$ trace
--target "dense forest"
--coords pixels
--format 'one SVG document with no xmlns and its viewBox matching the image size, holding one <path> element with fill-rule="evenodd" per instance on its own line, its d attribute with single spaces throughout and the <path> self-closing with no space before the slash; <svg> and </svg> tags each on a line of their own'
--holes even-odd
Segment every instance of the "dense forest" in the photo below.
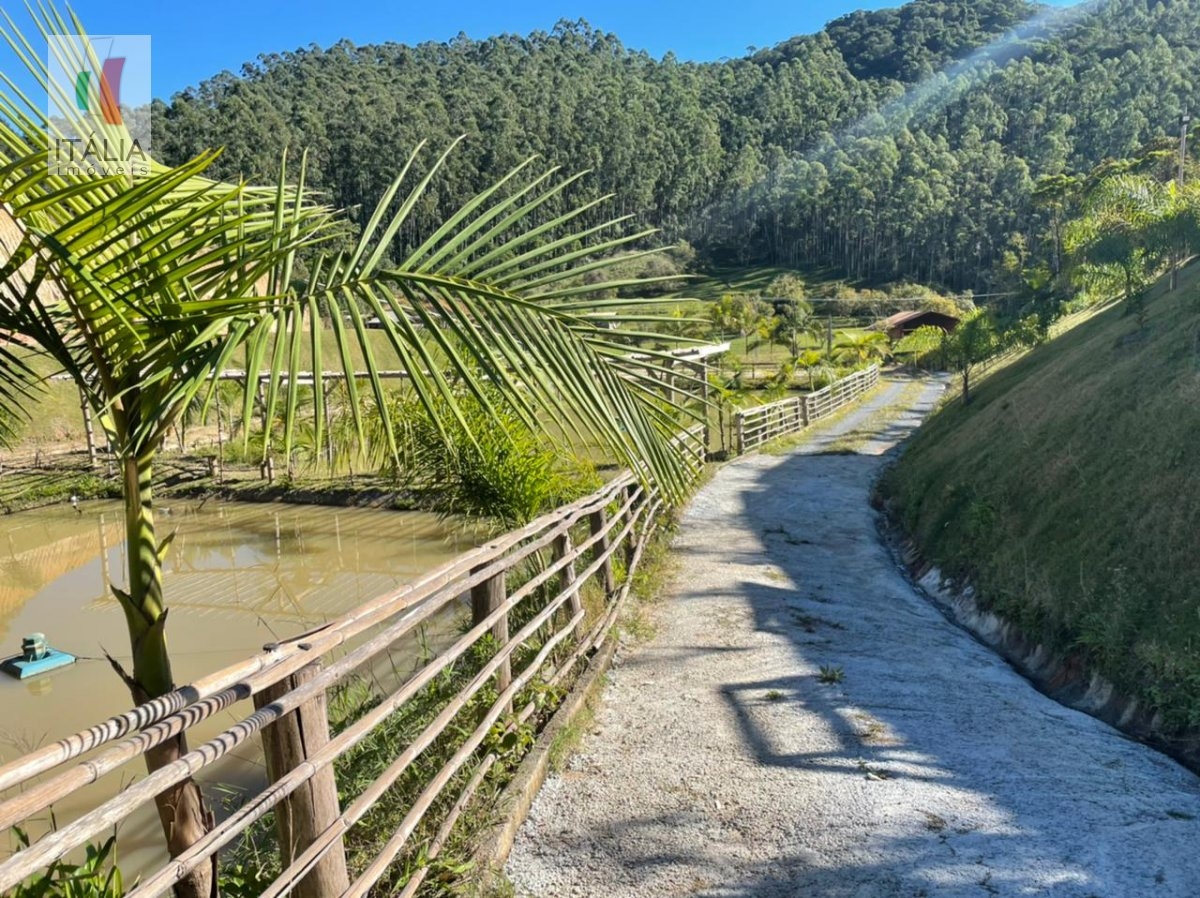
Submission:
<svg viewBox="0 0 1200 898">
<path fill-rule="evenodd" d="M 550 33 L 408 45 L 355 46 L 348 42 L 263 56 L 237 74 L 225 72 L 156 106 L 156 151 L 175 164 L 207 146 L 225 146 L 219 174 L 259 179 L 273 176 L 285 147 L 309 149 L 309 179 L 341 207 L 371 206 L 418 140 L 441 149 L 461 133 L 468 138 L 411 222 L 410 240 L 473 192 L 535 152 L 570 172 L 592 170 L 579 189 L 597 195 L 615 193 L 618 210 L 663 230 L 668 240 L 688 240 L 708 263 L 830 267 L 866 284 L 910 280 L 979 293 L 1010 288 L 1015 269 L 1059 265 L 1059 208 L 1053 188 L 1058 177 L 1088 170 L 1106 158 L 1122 158 L 1173 132 L 1200 73 L 1200 5 L 1188 0 L 1103 0 L 1064 10 L 1017 0 L 917 0 L 897 10 L 849 14 L 815 35 L 796 37 L 738 59 L 703 64 L 653 58 L 582 22 L 562 22 Z"/>
</svg>

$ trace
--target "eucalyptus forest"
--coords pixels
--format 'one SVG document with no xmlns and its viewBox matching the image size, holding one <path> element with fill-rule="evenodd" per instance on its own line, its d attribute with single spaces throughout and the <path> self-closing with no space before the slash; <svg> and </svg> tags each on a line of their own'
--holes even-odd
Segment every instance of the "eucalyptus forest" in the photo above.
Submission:
<svg viewBox="0 0 1200 898">
<path fill-rule="evenodd" d="M 273 174 L 284 146 L 310 148 L 309 182 L 328 191 L 334 206 L 369 208 L 391 179 L 391 159 L 418 134 L 437 146 L 465 132 L 468 140 L 427 202 L 413 215 L 410 239 L 532 152 L 569 172 L 594 171 L 582 189 L 597 195 L 614 192 L 620 210 L 662 230 L 667 241 L 686 240 L 710 263 L 831 267 L 865 282 L 914 281 L 983 294 L 1013 287 L 1013 266 L 1057 268 L 1058 199 L 1045 188 L 1060 176 L 1087 171 L 1104 160 L 1127 157 L 1158 138 L 1177 133 L 1179 115 L 1194 92 L 1200 39 L 1200 7 L 1180 0 L 1108 0 L 1057 10 L 1020 0 L 917 0 L 898 9 L 855 13 L 832 22 L 819 34 L 793 37 L 740 58 L 705 64 L 653 58 L 582 22 L 561 22 L 552 32 L 415 46 L 339 44 L 264 55 L 237 73 L 224 72 L 155 109 L 155 144 L 175 163 L 210 145 L 226 148 L 216 170 L 257 180 Z"/>
</svg>

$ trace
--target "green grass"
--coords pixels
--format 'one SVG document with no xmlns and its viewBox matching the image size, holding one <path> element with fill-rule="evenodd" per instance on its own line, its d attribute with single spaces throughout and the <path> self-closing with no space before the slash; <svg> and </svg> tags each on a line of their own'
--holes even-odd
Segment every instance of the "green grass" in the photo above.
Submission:
<svg viewBox="0 0 1200 898">
<path fill-rule="evenodd" d="M 47 381 L 35 396 L 28 419 L 17 421 L 18 436 L 13 447 L 13 453 L 28 455 L 38 450 L 58 444 L 83 445 L 85 437 L 78 389 L 72 383 L 60 381 Z M 382 330 L 372 330 L 368 332 L 369 345 L 380 366 L 386 369 L 396 367 L 388 360 L 394 356 Z M 323 359 L 325 370 L 340 370 L 340 358 L 336 351 L 333 332 L 327 329 L 322 333 Z M 25 354 L 34 370 L 43 375 L 53 374 L 57 370 L 52 362 L 44 357 Z M 301 368 L 307 370 L 311 368 L 312 355 L 310 346 L 306 339 L 301 354 Z M 361 348 L 355 345 L 350 354 L 353 363 L 360 371 L 364 363 Z M 243 364 L 243 356 L 238 352 L 230 366 L 239 369 Z M 103 441 L 98 423 L 96 427 L 97 439 Z"/>
<path fill-rule="evenodd" d="M 953 578 L 970 578 L 986 605 L 1056 651 L 1070 653 L 1132 695 L 1162 712 L 1169 729 L 1181 731 L 1200 728 L 1200 557 L 1195 547 L 1200 515 L 1200 310 L 1200 265 L 1185 270 L 1178 291 L 1167 294 L 1161 284 L 1148 295 L 1148 326 L 1141 332 L 1122 306 L 1110 307 L 982 380 L 969 407 L 952 399 L 915 438 L 899 463 L 885 478 L 880 489 L 929 558 Z"/>
<path fill-rule="evenodd" d="M 592 729 L 595 721 L 595 711 L 591 704 L 585 703 L 579 710 L 574 718 L 557 732 L 551 741 L 548 750 L 549 768 L 556 773 L 561 773 L 582 742 L 585 734 Z"/>
<path fill-rule="evenodd" d="M 0 477 L 0 514 L 8 514 L 30 508 L 66 501 L 73 495 L 81 499 L 119 498 L 119 484 L 74 465 L 48 470 L 9 472 Z"/>
</svg>

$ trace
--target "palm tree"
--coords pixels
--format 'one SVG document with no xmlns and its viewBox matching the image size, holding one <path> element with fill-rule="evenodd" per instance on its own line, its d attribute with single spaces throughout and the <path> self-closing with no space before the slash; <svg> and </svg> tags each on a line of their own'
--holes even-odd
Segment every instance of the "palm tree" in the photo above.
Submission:
<svg viewBox="0 0 1200 898">
<path fill-rule="evenodd" d="M 716 407 L 718 419 L 718 428 L 720 439 L 720 450 L 723 454 L 728 452 L 727 431 L 727 412 L 731 414 L 733 410 L 733 404 L 738 388 L 736 381 L 727 379 L 718 371 L 709 374 L 707 379 L 710 404 Z"/>
<path fill-rule="evenodd" d="M 758 350 L 764 345 L 770 345 L 777 331 L 779 320 L 770 314 L 764 313 L 757 320 L 754 325 L 753 332 L 758 339 L 753 351 L 757 357 Z"/>
<path fill-rule="evenodd" d="M 404 258 L 392 261 L 395 239 L 453 147 L 414 177 L 419 146 L 383 197 L 351 251 L 330 257 L 321 251 L 335 236 L 339 215 L 314 201 L 304 187 L 304 162 L 289 187 L 286 159 L 277 184 L 267 189 L 215 182 L 205 176 L 217 154 L 207 152 L 176 168 L 153 163 L 144 175 L 54 172 L 47 164 L 53 133 L 129 140 L 127 129 L 65 103 L 53 121 L 14 88 L 0 91 L 0 201 L 16 236 L 0 269 L 0 329 L 27 337 L 80 387 L 107 432 L 122 473 L 127 545 L 127 586 L 113 589 L 127 620 L 133 668 L 114 664 L 137 703 L 166 694 L 175 688 L 165 632 L 168 610 L 163 591 L 162 563 L 172 538 L 159 539 L 153 511 L 153 476 L 160 439 L 198 397 L 210 398 L 218 376 L 241 355 L 247 385 L 266 377 L 263 420 L 283 419 L 282 450 L 289 455 L 302 416 L 321 445 L 325 417 L 321 390 L 303 417 L 299 402 L 301 357 L 307 350 L 314 371 L 325 371 L 322 337 L 327 328 L 336 348 L 334 364 L 348 374 L 366 369 L 366 395 L 383 421 L 389 453 L 397 454 L 386 388 L 378 374 L 386 361 L 407 371 L 408 383 L 444 437 L 465 422 L 464 403 L 477 403 L 499 423 L 499 403 L 523 425 L 545 433 L 547 422 L 566 423 L 567 437 L 602 444 L 618 461 L 634 466 L 673 500 L 686 486 L 685 465 L 668 438 L 679 424 L 657 401 L 654 356 L 629 360 L 627 343 L 606 327 L 605 309 L 634 301 L 588 302 L 583 294 L 626 282 L 580 286 L 581 275 L 604 270 L 611 252 L 647 234 L 609 236 L 625 219 L 586 229 L 576 223 L 595 201 L 543 220 L 539 210 L 577 181 L 524 163 L 464 205 Z M 204 834 L 209 818 L 197 785 L 188 780 L 156 799 L 170 853 L 176 856 Z M 39 381 L 23 356 L 0 346 L 0 420 L 30 411 Z M 40 34 L 85 33 L 79 21 L 40 7 L 33 17 Z M 182 735 L 147 753 L 147 766 L 155 770 L 187 752 Z M 199 869 L 181 884 L 180 894 L 205 898 L 212 893 L 212 871 Z M 364 438 L 359 385 L 350 375 L 344 380 L 358 440 Z M 381 321 L 389 359 L 376 358 L 364 319 Z M 23 60 L 28 42 L 12 25 L 3 34 Z M 246 389 L 242 421 L 250 421 L 255 392 Z M 32 75 L 53 92 L 39 63 L 27 62 Z M 301 252 L 309 269 L 307 279 L 294 277 Z M 97 68 L 96 59 L 77 59 L 74 69 Z"/>
<path fill-rule="evenodd" d="M 809 382 L 809 392 L 815 390 L 816 377 L 820 376 L 827 379 L 833 371 L 825 354 L 819 350 L 809 349 L 801 353 L 796 360 L 796 365 L 801 368 L 807 373 Z"/>
<path fill-rule="evenodd" d="M 1163 231 L 1161 222 L 1170 217 L 1171 198 L 1169 189 L 1146 176 L 1126 173 L 1102 180 L 1089 192 L 1082 217 L 1072 222 L 1066 233 L 1066 246 L 1075 258 L 1091 268 L 1086 274 L 1109 271 L 1118 271 L 1126 301 L 1141 323 L 1144 316 L 1143 291 L 1157 266 L 1170 251 L 1157 236 Z"/>
<path fill-rule="evenodd" d="M 887 335 L 879 331 L 868 331 L 857 333 L 841 331 L 837 335 L 834 345 L 833 357 L 837 362 L 855 367 L 862 367 L 886 360 L 890 354 L 890 343 Z"/>
<path fill-rule="evenodd" d="M 814 313 L 812 306 L 802 300 L 793 300 L 786 305 L 779 319 L 779 325 L 776 330 L 775 337 L 776 342 L 789 347 L 792 358 L 797 359 L 800 354 L 800 338 L 821 340 L 825 331 L 825 326 Z"/>
<path fill-rule="evenodd" d="M 1179 185 L 1176 181 L 1163 186 L 1164 200 L 1157 208 L 1158 214 L 1152 219 L 1147 230 L 1148 243 L 1155 255 L 1166 258 L 1170 267 L 1169 290 L 1174 291 L 1178 284 L 1178 272 L 1181 265 L 1200 248 L 1200 191 L 1195 184 Z"/>
</svg>

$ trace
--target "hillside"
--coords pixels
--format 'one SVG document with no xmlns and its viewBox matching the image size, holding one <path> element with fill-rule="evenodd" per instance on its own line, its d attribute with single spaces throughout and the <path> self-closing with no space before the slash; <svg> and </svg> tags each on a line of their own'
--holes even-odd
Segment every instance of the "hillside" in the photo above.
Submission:
<svg viewBox="0 0 1200 898">
<path fill-rule="evenodd" d="M 900 9 L 843 16 L 817 35 L 789 37 L 748 57 L 706 64 L 652 58 L 581 22 L 563 22 L 551 32 L 418 45 L 336 46 L 265 54 L 236 74 L 225 72 L 155 108 L 155 147 L 174 163 L 210 145 L 226 146 L 218 174 L 265 178 L 275 171 L 285 146 L 310 148 L 310 179 L 343 208 L 376 201 L 412 146 L 426 138 L 437 150 L 462 133 L 469 139 L 432 200 L 414 215 L 411 242 L 470 194 L 534 152 L 571 171 L 594 170 L 582 189 L 594 195 L 616 192 L 617 210 L 695 244 L 707 262 L 839 268 L 855 279 L 878 283 L 907 279 L 980 292 L 1006 288 L 1012 264 L 1051 258 L 1053 213 L 1032 200 L 1038 178 L 1088 169 L 1103 158 L 1124 156 L 1175 129 L 1183 98 L 1196 95 L 1200 37 L 1200 5 L 1184 0 L 1103 0 L 1055 12 L 1022 0 L 915 0 Z"/>
<path fill-rule="evenodd" d="M 921 431 L 881 487 L 929 560 L 957 579 L 966 575 L 977 587 L 982 602 L 1030 636 L 1079 659 L 1124 690 L 1162 711 L 1170 729 L 1195 731 L 1200 722 L 1200 554 L 1195 549 L 1200 520 L 1200 320 L 1200 265 L 1191 265 L 1174 294 L 1159 285 L 1149 294 L 1147 328 L 1140 332 L 1122 304 L 1109 309 L 983 381 L 969 407 L 954 399 Z"/>
</svg>

